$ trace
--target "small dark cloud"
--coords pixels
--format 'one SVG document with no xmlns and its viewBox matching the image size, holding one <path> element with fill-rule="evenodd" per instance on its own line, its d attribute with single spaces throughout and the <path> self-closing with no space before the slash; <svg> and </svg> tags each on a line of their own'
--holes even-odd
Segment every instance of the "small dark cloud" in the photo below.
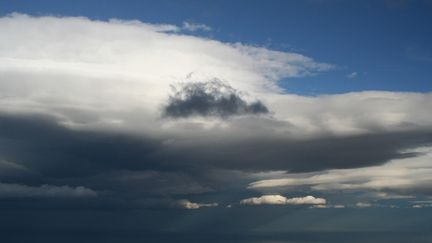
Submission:
<svg viewBox="0 0 432 243">
<path fill-rule="evenodd" d="M 169 98 L 169 103 L 164 109 L 164 114 L 166 117 L 181 118 L 193 116 L 206 116 L 225 117 L 237 115 L 258 114 L 265 114 L 269 112 L 268 108 L 260 101 L 249 103 L 243 99 L 238 91 L 230 86 L 216 79 L 208 82 L 185 83 L 181 85 L 179 89 L 173 87 L 173 93 Z"/>
</svg>

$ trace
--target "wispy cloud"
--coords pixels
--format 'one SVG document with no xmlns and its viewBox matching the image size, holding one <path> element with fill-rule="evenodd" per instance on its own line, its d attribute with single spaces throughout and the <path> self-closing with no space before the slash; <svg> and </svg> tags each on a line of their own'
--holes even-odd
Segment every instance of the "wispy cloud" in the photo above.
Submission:
<svg viewBox="0 0 432 243">
<path fill-rule="evenodd" d="M 349 74 L 346 76 L 350 79 L 353 79 L 357 77 L 358 75 L 358 73 L 357 72 L 353 72 Z"/>
<path fill-rule="evenodd" d="M 188 21 L 184 21 L 182 27 L 183 30 L 194 32 L 192 31 L 210 31 L 213 29 L 210 26 L 203 24 L 196 23 Z"/>
</svg>

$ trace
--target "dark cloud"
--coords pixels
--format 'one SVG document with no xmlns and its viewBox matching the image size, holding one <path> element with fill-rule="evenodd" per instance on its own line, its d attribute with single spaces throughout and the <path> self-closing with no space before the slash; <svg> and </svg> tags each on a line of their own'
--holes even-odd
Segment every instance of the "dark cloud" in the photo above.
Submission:
<svg viewBox="0 0 432 243">
<path fill-rule="evenodd" d="M 205 129 L 196 129 L 186 138 L 175 135 L 162 135 L 158 138 L 154 136 L 123 134 L 111 132 L 75 130 L 59 125 L 54 118 L 35 116 L 11 116 L 1 115 L 0 120 L 0 154 L 3 161 L 0 166 L 5 169 L 0 175 L 0 182 L 25 186 L 18 188 L 41 193 L 40 187 L 45 184 L 59 187 L 66 185 L 73 189 L 81 186 L 98 192 L 99 205 L 140 205 L 139 201 L 148 198 L 168 198 L 186 195 L 189 200 L 201 201 L 188 195 L 208 195 L 240 187 L 245 188 L 250 181 L 245 177 L 238 176 L 231 171 L 242 173 L 281 170 L 285 170 L 293 172 L 316 171 L 333 168 L 354 168 L 381 164 L 392 159 L 414 156 L 418 153 L 401 153 L 402 150 L 432 143 L 432 132 L 427 130 L 419 132 L 382 133 L 352 136 L 324 136 L 319 138 L 299 139 L 282 136 L 271 130 L 261 133 L 255 130 L 253 135 L 246 136 L 235 128 L 229 128 L 226 133 Z M 208 201 L 218 202 L 218 198 L 208 198 Z"/>
<path fill-rule="evenodd" d="M 209 137 L 207 141 L 185 142 L 180 141 L 176 144 L 172 144 L 170 148 L 165 150 L 162 161 L 176 158 L 176 162 L 183 161 L 186 165 L 193 166 L 205 165 L 219 168 L 252 171 L 286 170 L 293 172 L 305 172 L 318 171 L 328 169 L 357 168 L 382 164 L 390 160 L 417 156 L 419 153 L 405 153 L 400 150 L 432 144 L 432 131 L 423 132 L 408 132 L 386 133 L 338 137 L 331 136 L 309 139 L 300 139 L 280 138 L 275 135 L 251 137 L 237 140 L 221 139 L 213 139 Z"/>
<path fill-rule="evenodd" d="M 13 241 L 29 235 L 33 237 L 22 240 L 46 242 L 45 239 L 59 239 L 66 234 L 60 230 L 76 229 L 70 234 L 82 241 L 88 239 L 87 234 L 99 235 L 117 228 L 121 242 L 127 235 L 136 240 L 138 233 L 140 241 L 169 242 L 177 239 L 177 235 L 165 240 L 166 232 L 180 232 L 195 229 L 197 233 L 207 232 L 239 232 L 257 228 L 279 220 L 284 220 L 279 229 L 286 229 L 286 222 L 295 222 L 292 227 L 302 227 L 297 222 L 315 223 L 316 228 L 328 226 L 319 224 L 331 217 L 332 213 L 346 212 L 351 216 L 351 209 L 324 209 L 306 209 L 288 214 L 291 209 L 236 207 L 226 208 L 227 205 L 245 198 L 261 196 L 245 189 L 247 181 L 241 190 L 230 188 L 228 184 L 240 185 L 241 178 L 233 172 L 223 173 L 223 169 L 245 171 L 289 170 L 294 171 L 318 171 L 325 168 L 350 168 L 380 164 L 391 159 L 418 155 L 414 153 L 401 153 L 399 150 L 432 143 L 432 131 L 384 133 L 356 136 L 309 138 L 297 139 L 278 135 L 274 132 L 245 137 L 235 129 L 228 131 L 232 136 L 209 130 L 197 130 L 190 137 L 181 139 L 174 136 L 162 135 L 158 138 L 106 132 L 75 130 L 60 126 L 53 117 L 0 115 L 0 143 L 1 167 L 5 172 L 0 174 L 0 180 L 4 187 L 15 187 L 14 197 L 4 197 L 0 200 L 1 224 L 5 236 L 2 240 Z M 189 200 L 181 205 L 203 207 L 198 210 L 170 209 L 175 202 L 185 198 Z M 47 196 L 53 191 L 59 196 L 53 199 Z M 375 223 L 375 212 L 368 215 Z M 53 237 L 53 229 L 59 230 L 57 237 Z M 340 229 L 339 221 L 334 220 L 335 227 Z M 157 237 L 145 231 L 161 233 Z M 216 175 L 210 175 L 216 170 L 221 172 Z M 7 176 L 7 171 L 18 176 Z M 220 238 L 232 236 L 211 235 Z M 165 143 L 167 138 L 171 138 L 170 143 Z M 252 219 L 247 215 L 255 215 Z M 34 197 L 28 197 L 32 192 Z"/>
<path fill-rule="evenodd" d="M 23 116 L 17 115 L 11 116 L 1 115 L 0 120 L 0 154 L 3 159 L 38 174 L 43 177 L 60 178 L 74 176 L 87 176 L 119 169 L 140 169 L 147 168 L 148 157 L 158 146 L 159 142 L 154 139 L 133 136 L 110 132 L 97 132 L 68 129 L 58 124 L 55 118 L 44 116 Z M 160 165 L 158 169 L 164 169 Z"/>
<path fill-rule="evenodd" d="M 260 101 L 249 103 L 243 99 L 238 91 L 230 86 L 218 80 L 214 80 L 207 82 L 199 82 L 182 84 L 178 90 L 173 87 L 174 93 L 169 98 L 169 103 L 164 108 L 164 116 L 169 117 L 178 118 L 194 116 L 207 116 L 226 117 L 235 115 L 258 114 L 265 114 L 269 112 L 266 106 Z"/>
<path fill-rule="evenodd" d="M 113 171 L 142 170 L 152 171 L 152 173 L 141 174 L 142 178 L 159 177 L 154 171 L 184 172 L 198 174 L 202 174 L 202 170 L 216 168 L 255 171 L 282 170 L 295 171 L 315 171 L 334 168 L 353 168 L 381 164 L 392 159 L 416 156 L 416 153 L 401 153 L 401 150 L 430 144 L 432 144 L 432 131 L 382 133 L 351 136 L 324 136 L 319 138 L 299 139 L 278 136 L 275 132 L 263 135 L 255 131 L 257 135 L 252 136 L 236 135 L 237 130 L 233 128 L 227 133 L 221 134 L 217 131 L 202 130 L 196 129 L 193 133 L 201 136 L 192 136 L 187 139 L 181 139 L 174 136 L 168 138 L 173 142 L 165 143 L 168 135 L 160 138 L 105 132 L 96 132 L 67 129 L 46 117 L 24 116 L 0 116 L 0 153 L 3 159 L 14 163 L 17 168 L 21 167 L 51 178 L 78 177 L 108 173 Z M 168 178 L 174 178 L 172 173 Z"/>
</svg>

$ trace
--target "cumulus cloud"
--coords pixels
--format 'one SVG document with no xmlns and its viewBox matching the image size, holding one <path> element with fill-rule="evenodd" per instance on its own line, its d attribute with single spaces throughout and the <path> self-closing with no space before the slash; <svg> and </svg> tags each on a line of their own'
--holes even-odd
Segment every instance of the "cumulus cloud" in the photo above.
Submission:
<svg viewBox="0 0 432 243">
<path fill-rule="evenodd" d="M 134 21 L 113 20 L 107 21 L 94 21 L 81 17 L 35 17 L 19 14 L 14 14 L 0 18 L 0 28 L 9 38 L 0 40 L 0 72 L 3 78 L 0 82 L 0 112 L 42 113 L 54 116 L 65 125 L 76 128 L 130 130 L 134 133 L 158 133 L 179 125 L 169 126 L 158 119 L 169 94 L 171 85 L 181 82 L 208 82 L 216 77 L 236 90 L 247 93 L 261 101 L 248 109 L 271 110 L 276 121 L 286 123 L 274 133 L 290 133 L 290 138 L 318 135 L 325 133 L 340 135 L 364 134 L 385 130 L 395 131 L 430 128 L 432 115 L 421 110 L 422 104 L 432 102 L 431 94 L 376 92 L 364 92 L 314 97 L 304 97 L 282 93 L 276 82 L 282 78 L 296 77 L 314 74 L 331 69 L 332 65 L 317 62 L 301 54 L 277 51 L 238 43 L 234 44 L 163 31 L 170 28 Z M 272 120 L 265 123 L 260 120 L 255 122 L 255 131 L 272 129 Z M 184 80 L 185 75 L 194 72 L 192 80 Z M 223 124 L 229 130 L 231 124 Z"/>
<path fill-rule="evenodd" d="M 65 185 L 63 186 L 48 185 L 46 184 L 39 186 L 31 186 L 18 184 L 0 183 L 0 198 L 78 198 L 95 197 L 99 194 L 97 192 L 88 188 L 81 186 L 73 187 Z"/>
<path fill-rule="evenodd" d="M 195 203 L 185 199 L 181 200 L 179 200 L 173 203 L 173 206 L 178 208 L 189 209 L 198 209 L 204 207 L 217 207 L 218 205 L 218 203 Z"/>
<path fill-rule="evenodd" d="M 216 79 L 208 82 L 188 83 L 182 84 L 179 90 L 177 90 L 173 87 L 174 94 L 169 97 L 169 103 L 164 109 L 164 114 L 169 117 L 180 118 L 178 117 L 201 116 L 213 116 L 226 117 L 234 115 L 259 114 L 269 113 L 267 107 L 259 101 L 252 102 L 248 104 L 241 96 L 238 91 L 227 84 L 222 83 L 221 81 Z"/>
<path fill-rule="evenodd" d="M 299 197 L 289 198 L 279 195 L 263 195 L 263 196 L 244 199 L 240 201 L 240 204 L 245 205 L 298 205 L 313 204 L 311 205 L 318 204 L 326 204 L 326 200 L 322 198 L 316 198 L 312 196 Z"/>
<path fill-rule="evenodd" d="M 210 171 L 233 171 L 244 174 L 279 170 L 290 172 L 277 178 L 283 181 L 261 181 L 249 185 L 255 189 L 274 183 L 287 187 L 294 185 L 322 191 L 339 188 L 419 188 L 414 185 L 427 185 L 428 179 L 417 170 L 405 166 L 406 159 L 421 158 L 419 152 L 404 153 L 404 149 L 426 145 L 432 142 L 432 113 L 426 112 L 424 104 L 432 103 L 432 93 L 378 92 L 374 91 L 307 97 L 285 93 L 278 85 L 279 79 L 312 75 L 333 69 L 333 65 L 319 62 L 305 55 L 237 43 L 230 43 L 184 34 L 181 26 L 154 24 L 121 20 L 97 21 L 82 17 L 31 16 L 19 14 L 0 17 L 0 29 L 4 38 L 0 38 L 0 152 L 3 161 L 0 166 L 9 172 L 0 173 L 4 182 L 19 185 L 29 185 L 21 177 L 9 176 L 5 182 L 6 174 L 24 175 L 28 171 L 36 172 L 37 181 L 30 185 L 57 184 L 60 179 L 63 185 L 82 185 L 86 188 L 102 188 L 119 193 L 141 195 L 202 193 L 223 188 L 220 183 L 235 183 L 236 178 L 227 173 L 217 178 Z M 371 166 L 365 174 L 355 168 Z M 343 173 L 358 179 L 359 183 L 349 180 Z M 164 113 L 170 117 L 185 119 L 160 119 Z M 170 94 L 172 86 L 177 87 L 178 94 Z M 401 167 L 406 174 L 399 174 Z"/>
</svg>

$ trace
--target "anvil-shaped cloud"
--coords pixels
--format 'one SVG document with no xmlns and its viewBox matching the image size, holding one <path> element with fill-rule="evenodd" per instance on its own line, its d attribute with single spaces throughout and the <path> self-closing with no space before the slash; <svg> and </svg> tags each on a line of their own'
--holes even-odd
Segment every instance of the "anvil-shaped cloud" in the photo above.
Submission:
<svg viewBox="0 0 432 243">
<path fill-rule="evenodd" d="M 432 94 L 370 91 L 343 94 L 308 97 L 286 93 L 278 85 L 278 79 L 308 76 L 331 70 L 335 65 L 318 62 L 308 56 L 237 43 L 227 43 L 182 33 L 180 27 L 119 20 L 97 21 L 81 17 L 35 17 L 19 14 L 13 14 L 0 18 L 0 116 L 0 154 L 3 158 L 1 166 L 9 166 L 10 174 L 1 173 L 1 181 L 35 192 L 44 184 L 56 186 L 74 185 L 63 189 L 73 192 L 80 186 L 103 197 L 132 198 L 138 202 L 144 197 L 173 197 L 173 195 L 219 192 L 250 180 L 259 172 L 286 171 L 292 173 L 319 172 L 324 170 L 357 168 L 384 164 L 390 160 L 414 158 L 422 153 L 414 151 L 408 153 L 403 151 L 432 143 L 432 113 L 425 111 L 432 102 Z M 303 179 L 318 188 L 314 180 Z M 365 183 L 361 190 L 371 189 Z M 170 89 L 180 87 L 175 94 Z M 256 182 L 252 187 L 268 182 Z M 416 184 L 407 189 L 416 190 Z"/>
</svg>

